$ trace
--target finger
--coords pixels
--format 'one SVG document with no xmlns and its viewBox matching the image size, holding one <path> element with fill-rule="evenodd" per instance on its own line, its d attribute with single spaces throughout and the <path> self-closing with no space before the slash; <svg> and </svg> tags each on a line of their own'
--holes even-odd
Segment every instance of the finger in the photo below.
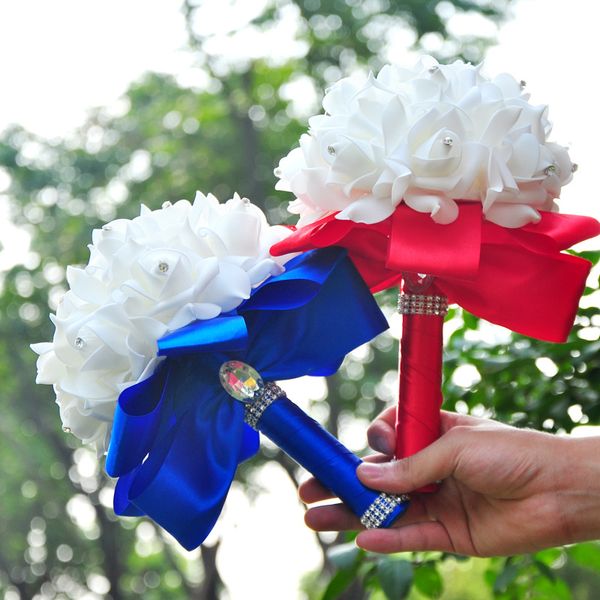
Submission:
<svg viewBox="0 0 600 600">
<path fill-rule="evenodd" d="M 389 493 L 401 493 L 410 492 L 426 485 L 449 477 L 455 469 L 458 454 L 461 446 L 457 429 L 457 434 L 446 434 L 424 449 L 416 454 L 400 460 L 377 464 L 363 463 L 358 467 L 357 472 L 358 477 L 366 486 Z"/>
<path fill-rule="evenodd" d="M 389 456 L 394 455 L 395 441 L 395 429 L 396 407 L 389 407 L 380 414 L 373 422 L 367 430 L 367 435 L 369 446 L 375 450 Z"/>
<path fill-rule="evenodd" d="M 301 484 L 298 489 L 298 493 L 300 498 L 304 503 L 308 504 L 333 498 L 335 495 L 315 478 L 311 477 Z M 382 454 L 373 454 L 362 459 L 366 462 L 385 462 L 389 461 L 389 457 Z"/>
<path fill-rule="evenodd" d="M 351 512 L 344 504 L 332 504 L 331 505 L 321 506 L 310 508 L 305 514 L 305 522 L 307 526 L 316 531 L 346 531 L 364 529 L 358 517 Z"/>
<path fill-rule="evenodd" d="M 345 531 L 363 529 L 360 519 L 345 505 L 340 503 L 315 507 L 308 510 L 305 515 L 305 523 L 312 529 L 318 531 Z M 431 520 L 422 502 L 415 498 L 404 515 L 397 519 L 393 526 L 403 527 L 410 524 L 419 523 Z"/>
<path fill-rule="evenodd" d="M 363 531 L 356 537 L 356 543 L 359 547 L 372 552 L 387 553 L 410 551 L 433 551 L 454 552 L 454 547 L 445 527 L 441 523 L 429 521 L 420 523 L 412 524 L 394 529 L 374 529 Z"/>
<path fill-rule="evenodd" d="M 397 408 L 394 405 L 386 409 L 373 421 L 368 430 L 367 434 L 370 446 L 375 450 L 387 455 L 392 455 L 395 447 L 395 428 Z M 441 410 L 441 432 L 444 433 L 455 426 L 462 425 L 476 425 L 490 422 L 490 420 Z"/>
<path fill-rule="evenodd" d="M 441 429 L 441 434 L 445 433 L 454 427 L 462 425 L 474 425 L 478 423 L 480 419 L 470 416 L 442 410 L 440 411 L 441 423 L 440 421 Z"/>
<path fill-rule="evenodd" d="M 335 497 L 333 493 L 322 485 L 316 478 L 310 478 L 299 486 L 298 491 L 299 497 L 304 503 L 309 504 L 332 498 Z"/>
<path fill-rule="evenodd" d="M 480 427 L 484 426 L 488 428 L 505 428 L 510 427 L 505 424 L 499 422 L 492 419 L 475 417 L 470 415 L 464 415 L 452 412 L 445 411 L 441 411 L 441 433 L 443 434 L 455 427 L 460 426 Z"/>
<path fill-rule="evenodd" d="M 397 410 L 395 405 L 384 410 L 372 423 L 369 427 L 367 433 L 368 443 L 371 448 L 388 456 L 393 456 L 395 449 L 395 443 L 396 437 L 395 428 L 396 414 Z M 489 420 L 446 411 L 441 411 L 441 434 L 445 433 L 452 428 L 459 425 L 469 425 L 473 426 L 489 422 Z"/>
</svg>

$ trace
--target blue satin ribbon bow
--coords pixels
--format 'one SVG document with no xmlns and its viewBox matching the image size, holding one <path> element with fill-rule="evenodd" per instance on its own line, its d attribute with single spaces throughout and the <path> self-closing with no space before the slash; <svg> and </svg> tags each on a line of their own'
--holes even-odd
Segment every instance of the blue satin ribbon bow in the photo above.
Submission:
<svg viewBox="0 0 600 600">
<path fill-rule="evenodd" d="M 207 321 L 197 321 L 158 340 L 159 354 L 167 357 L 151 377 L 124 390 L 117 403 L 106 464 L 107 474 L 119 478 L 115 489 L 114 506 L 116 514 L 130 516 L 147 515 L 169 532 L 188 550 L 200 545 L 212 529 L 220 513 L 238 464 L 256 453 L 259 444 L 258 433 L 244 423 L 244 407 L 223 391 L 218 374 L 220 365 L 227 360 L 241 360 L 255 367 L 266 380 L 290 379 L 305 375 L 330 375 L 337 370 L 346 354 L 387 328 L 388 324 L 344 250 L 332 247 L 303 254 L 287 262 L 285 273 L 270 278 L 253 291 L 252 296 L 232 312 Z"/>
</svg>

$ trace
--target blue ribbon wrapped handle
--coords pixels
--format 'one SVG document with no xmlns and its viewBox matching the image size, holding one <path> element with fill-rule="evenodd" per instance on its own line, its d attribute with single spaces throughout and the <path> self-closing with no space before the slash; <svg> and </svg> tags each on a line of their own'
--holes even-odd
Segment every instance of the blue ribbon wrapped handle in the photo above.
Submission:
<svg viewBox="0 0 600 600">
<path fill-rule="evenodd" d="M 251 375 L 243 378 L 244 384 L 241 394 L 225 377 L 223 384 L 232 396 L 246 402 L 245 413 L 246 422 L 265 435 L 311 473 L 327 488 L 340 498 L 360 519 L 362 524 L 369 529 L 387 527 L 407 510 L 409 501 L 407 496 L 381 493 L 367 487 L 358 479 L 356 469 L 362 461 L 344 446 L 318 423 L 287 398 L 284 392 L 275 384 L 271 382 L 264 384 L 259 374 L 248 365 L 235 361 L 224 364 L 220 369 L 226 371 L 233 369 L 235 373 L 244 372 Z"/>
</svg>

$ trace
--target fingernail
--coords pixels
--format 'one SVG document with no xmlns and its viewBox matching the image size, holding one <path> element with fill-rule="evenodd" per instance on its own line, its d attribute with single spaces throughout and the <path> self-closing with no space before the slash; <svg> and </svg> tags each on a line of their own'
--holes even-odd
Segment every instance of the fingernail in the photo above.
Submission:
<svg viewBox="0 0 600 600">
<path fill-rule="evenodd" d="M 393 449 L 389 443 L 387 438 L 383 435 L 377 434 L 372 434 L 371 442 L 373 449 L 386 455 L 393 455 Z"/>
<path fill-rule="evenodd" d="M 382 476 L 382 471 L 380 465 L 376 464 L 363 462 L 358 467 L 357 471 L 359 474 L 372 480 L 374 479 L 378 479 Z"/>
</svg>

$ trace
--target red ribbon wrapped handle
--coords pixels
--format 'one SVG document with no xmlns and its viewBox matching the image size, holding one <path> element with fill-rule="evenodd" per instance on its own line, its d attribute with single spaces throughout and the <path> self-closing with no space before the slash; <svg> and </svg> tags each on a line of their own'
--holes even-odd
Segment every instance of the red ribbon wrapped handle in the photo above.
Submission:
<svg viewBox="0 0 600 600">
<path fill-rule="evenodd" d="M 404 288 L 399 298 L 399 312 L 403 315 L 402 334 L 400 344 L 400 374 L 399 397 L 396 421 L 396 458 L 403 458 L 416 453 L 435 441 L 440 436 L 440 409 L 442 402 L 441 384 L 442 374 L 443 323 L 447 308 L 447 300 L 433 284 L 427 285 L 427 279 L 420 281 L 428 287 L 420 290 L 409 278 L 404 280 Z M 430 485 L 418 490 L 420 492 L 431 492 L 436 490 L 436 485 Z"/>
</svg>

